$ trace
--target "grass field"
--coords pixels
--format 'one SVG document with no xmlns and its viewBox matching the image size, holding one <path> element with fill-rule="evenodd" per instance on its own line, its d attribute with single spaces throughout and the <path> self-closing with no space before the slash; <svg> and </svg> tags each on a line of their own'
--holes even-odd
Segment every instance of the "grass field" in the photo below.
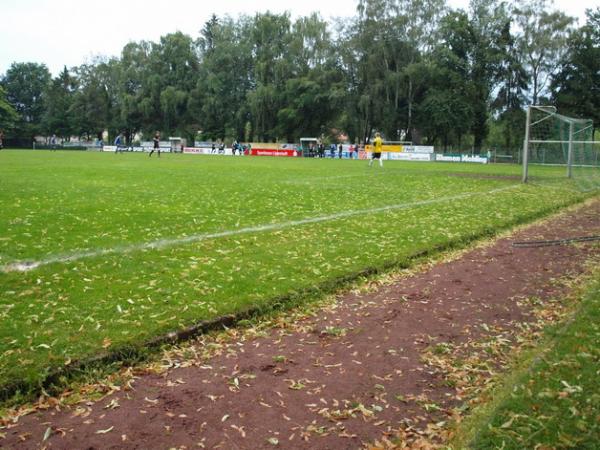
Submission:
<svg viewBox="0 0 600 450">
<path fill-rule="evenodd" d="M 574 312 L 563 321 L 546 329 L 544 336 L 535 348 L 521 356 L 511 374 L 511 382 L 496 391 L 493 402 L 489 405 L 483 405 L 483 412 L 476 414 L 464 424 L 458 436 L 462 441 L 451 448 L 493 449 L 558 448 L 597 449 L 600 436 L 600 385 L 597 380 L 600 369 L 600 271 L 596 270 L 594 278 L 586 285 Z"/>
<path fill-rule="evenodd" d="M 166 155 L 159 159 L 140 154 L 113 154 L 77 152 L 1 151 L 0 162 L 0 388 L 16 382 L 40 383 L 51 370 L 104 351 L 141 343 L 163 333 L 250 307 L 268 305 L 274 298 L 314 287 L 329 285 L 369 268 L 375 270 L 409 263 L 415 255 L 459 245 L 526 222 L 586 198 L 574 182 L 564 178 L 564 168 L 531 167 L 531 184 L 519 184 L 520 168 L 516 166 L 386 162 L 383 170 L 361 161 L 272 158 L 238 158 Z"/>
</svg>

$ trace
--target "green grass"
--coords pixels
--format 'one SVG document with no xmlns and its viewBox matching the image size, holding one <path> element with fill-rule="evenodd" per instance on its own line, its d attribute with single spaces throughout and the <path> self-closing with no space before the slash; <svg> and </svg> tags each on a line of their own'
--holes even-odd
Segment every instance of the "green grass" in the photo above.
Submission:
<svg viewBox="0 0 600 450">
<path fill-rule="evenodd" d="M 35 388 L 50 372 L 71 362 L 96 355 L 103 350 L 144 343 L 157 335 L 240 310 L 269 305 L 274 298 L 340 281 L 368 268 L 379 269 L 408 263 L 415 255 L 459 245 L 542 216 L 585 198 L 559 168 L 531 168 L 532 184 L 519 185 L 520 169 L 516 166 L 386 162 L 384 169 L 366 167 L 366 161 L 297 159 L 204 157 L 192 155 L 164 155 L 160 160 L 140 154 L 113 154 L 74 152 L 1 151 L 0 160 L 0 267 L 23 261 L 56 261 L 27 272 L 0 272 L 0 387 L 20 381 Z M 196 236 L 191 242 L 157 248 L 141 248 L 145 243 Z M 337 218 L 293 225 L 289 222 L 346 213 Z M 229 236 L 199 239 L 199 235 L 238 230 Z M 68 259 L 86 252 L 96 252 L 96 256 Z M 270 224 L 273 228 L 248 230 Z M 371 211 L 394 204 L 392 209 Z"/>
<path fill-rule="evenodd" d="M 510 382 L 501 389 L 498 397 L 494 399 L 493 406 L 482 414 L 477 413 L 460 431 L 456 439 L 457 443 L 453 448 L 491 449 L 557 448 L 597 449 L 600 441 L 600 384 L 598 378 L 600 371 L 600 272 L 598 272 L 593 283 L 587 291 L 579 308 L 567 322 L 548 329 L 544 340 L 535 350 L 526 355 L 537 354 L 536 359 L 522 361 L 522 368 L 509 375 Z"/>
</svg>

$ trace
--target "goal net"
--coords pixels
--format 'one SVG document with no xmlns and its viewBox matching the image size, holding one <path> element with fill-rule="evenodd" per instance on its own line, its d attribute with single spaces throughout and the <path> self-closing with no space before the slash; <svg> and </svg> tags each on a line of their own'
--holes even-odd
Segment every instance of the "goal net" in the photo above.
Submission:
<svg viewBox="0 0 600 450">
<path fill-rule="evenodd" d="M 561 173 L 565 176 L 572 179 L 577 187 L 582 190 L 592 190 L 600 188 L 600 141 L 594 141 L 594 129 L 593 122 L 588 119 L 579 119 L 558 114 L 556 108 L 545 106 L 529 106 L 527 113 L 527 120 L 523 154 L 523 182 L 527 182 L 530 176 L 530 166 L 537 165 L 559 168 L 545 173 L 552 174 Z"/>
</svg>

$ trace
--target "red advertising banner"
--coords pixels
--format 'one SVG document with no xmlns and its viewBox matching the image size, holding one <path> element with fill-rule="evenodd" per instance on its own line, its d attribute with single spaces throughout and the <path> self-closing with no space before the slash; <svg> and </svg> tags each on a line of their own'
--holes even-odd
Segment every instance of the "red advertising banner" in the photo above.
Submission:
<svg viewBox="0 0 600 450">
<path fill-rule="evenodd" d="M 260 149 L 252 148 L 250 152 L 251 156 L 276 156 L 293 157 L 298 156 L 298 152 L 296 150 L 272 149 Z"/>
</svg>

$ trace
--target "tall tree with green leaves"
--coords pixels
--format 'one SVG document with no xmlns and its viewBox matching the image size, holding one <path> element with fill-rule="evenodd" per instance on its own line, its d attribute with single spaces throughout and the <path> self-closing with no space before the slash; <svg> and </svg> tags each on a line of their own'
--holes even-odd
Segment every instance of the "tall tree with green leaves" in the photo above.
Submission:
<svg viewBox="0 0 600 450">
<path fill-rule="evenodd" d="M 497 75 L 496 95 L 491 107 L 496 114 L 495 119 L 503 131 L 504 139 L 503 146 L 506 151 L 513 151 L 517 149 L 522 141 L 524 130 L 525 113 L 523 107 L 526 100 L 527 82 L 527 75 L 522 63 L 523 57 L 518 48 L 515 37 L 511 32 L 511 22 L 507 22 L 502 31 L 499 43 L 499 48 L 503 56 L 498 68 Z"/>
<path fill-rule="evenodd" d="M 471 78 L 472 64 L 472 51 L 474 47 L 474 35 L 471 22 L 467 14 L 462 11 L 451 11 L 440 21 L 440 41 L 434 50 L 432 56 L 432 62 L 429 66 L 429 75 L 426 79 L 427 90 L 423 100 L 418 106 L 415 123 L 424 135 L 429 144 L 442 144 L 445 149 L 454 144 L 460 147 L 464 137 L 472 128 L 474 121 L 474 111 L 472 103 L 475 87 Z"/>
<path fill-rule="evenodd" d="M 471 130 L 473 137 L 473 148 L 476 153 L 480 152 L 488 131 L 488 123 L 490 116 L 492 96 L 496 83 L 497 75 L 503 56 L 501 46 L 502 32 L 505 28 L 506 23 L 510 21 L 508 7 L 504 1 L 494 0 L 470 0 L 470 19 L 473 38 L 473 47 L 471 53 L 471 71 L 470 78 L 473 84 L 473 94 L 471 98 L 471 102 L 474 114 Z"/>
<path fill-rule="evenodd" d="M 18 115 L 18 119 L 15 125 L 13 133 L 15 137 L 31 141 L 34 137 L 42 132 L 42 117 L 45 109 L 44 96 L 51 80 L 51 75 L 46 66 L 42 64 L 32 63 L 13 63 L 7 71 L 1 83 L 6 92 L 6 99 L 13 107 Z"/>
<path fill-rule="evenodd" d="M 338 61 L 327 23 L 316 14 L 306 17 L 301 17 L 294 23 L 291 32 L 291 41 L 289 49 L 291 65 L 289 77 L 284 86 L 283 97 L 283 105 L 278 114 L 277 134 L 283 137 L 289 142 L 296 141 L 303 136 L 315 136 L 328 135 L 332 129 L 336 128 L 338 118 L 344 105 L 345 94 L 343 73 Z"/>
<path fill-rule="evenodd" d="M 190 111 L 197 130 L 202 130 L 203 136 L 209 139 L 244 139 L 246 125 L 249 121 L 248 107 L 246 98 L 252 84 L 253 61 L 250 37 L 253 20 L 247 17 L 241 17 L 236 20 L 226 17 L 221 19 L 214 16 L 205 25 L 197 42 L 200 54 L 200 64 L 196 84 L 190 94 Z"/>
<path fill-rule="evenodd" d="M 439 39 L 439 24 L 446 11 L 446 0 L 396 0 L 394 5 L 395 15 L 392 22 L 390 31 L 397 33 L 396 40 L 403 43 L 401 50 L 394 53 L 395 59 L 392 74 L 394 80 L 398 79 L 398 71 L 400 71 L 404 81 L 406 104 L 405 124 L 397 123 L 396 128 L 403 128 L 406 139 L 412 140 L 414 132 L 413 120 L 415 104 L 424 91 L 423 79 L 426 71 L 428 57 Z M 398 96 L 395 95 L 395 108 L 398 109 Z"/>
<path fill-rule="evenodd" d="M 89 138 L 94 137 L 101 139 L 104 130 L 111 128 L 111 117 L 113 113 L 111 109 L 111 92 L 117 88 L 112 84 L 107 67 L 107 61 L 98 58 L 91 63 L 74 68 L 74 75 L 77 80 L 77 88 L 73 96 L 73 101 L 71 105 L 71 116 L 75 134 Z"/>
<path fill-rule="evenodd" d="M 6 93 L 2 85 L 0 83 L 0 130 L 6 131 L 12 128 L 18 119 L 18 115 L 14 108 L 8 101 L 6 97 Z"/>
<path fill-rule="evenodd" d="M 196 86 L 199 67 L 199 58 L 197 44 L 190 36 L 180 32 L 176 32 L 161 37 L 160 42 L 153 45 L 150 55 L 151 80 L 148 86 L 151 90 L 150 94 L 160 109 L 160 127 L 156 128 L 169 133 L 189 133 L 187 126 L 191 119 L 188 108 L 190 91 Z"/>
<path fill-rule="evenodd" d="M 524 61 L 524 66 L 529 79 L 531 104 L 538 104 L 540 97 L 546 90 L 552 77 L 558 68 L 566 53 L 568 39 L 575 19 L 559 11 L 549 11 L 551 0 L 519 0 L 514 13 L 515 21 L 518 29 L 517 42 Z"/>
<path fill-rule="evenodd" d="M 45 109 L 42 118 L 42 123 L 43 129 L 47 135 L 55 134 L 60 137 L 67 139 L 76 131 L 71 108 L 73 103 L 76 86 L 76 80 L 70 73 L 65 66 L 58 76 L 52 80 L 45 93 L 44 97 Z"/>
<path fill-rule="evenodd" d="M 593 10 L 587 10 L 586 14 L 587 18 L 586 24 L 573 33 L 568 42 L 568 52 L 559 70 L 552 81 L 552 97 L 560 111 L 568 115 L 592 119 L 597 128 L 600 123 L 600 6 Z"/>
<path fill-rule="evenodd" d="M 414 112 L 416 103 L 421 100 L 426 88 L 423 82 L 427 77 L 427 57 L 436 39 L 438 19 L 445 9 L 443 0 L 361 0 L 357 6 L 358 17 L 345 34 L 343 45 L 343 61 L 348 70 L 350 85 L 350 94 L 353 99 L 353 109 L 359 113 L 361 140 L 368 140 L 374 128 L 384 131 L 387 140 L 402 139 L 411 139 L 414 132 Z"/>
<path fill-rule="evenodd" d="M 252 119 L 254 133 L 257 138 L 266 141 L 275 141 L 278 137 L 278 126 L 277 119 L 279 111 L 284 107 L 285 91 L 285 83 L 294 74 L 294 67 L 288 49 L 292 39 L 289 13 L 281 14 L 264 13 L 266 14 L 256 14 L 251 32 L 252 53 L 254 61 L 253 80 L 255 84 L 247 97 Z"/>
<path fill-rule="evenodd" d="M 162 124 L 160 105 L 160 83 L 152 82 L 160 76 L 154 74 L 151 59 L 153 44 L 147 41 L 127 43 L 121 53 L 121 57 L 116 68 L 116 93 L 115 106 L 117 107 L 121 126 L 129 135 L 140 131 L 144 131 L 150 134 Z"/>
</svg>

